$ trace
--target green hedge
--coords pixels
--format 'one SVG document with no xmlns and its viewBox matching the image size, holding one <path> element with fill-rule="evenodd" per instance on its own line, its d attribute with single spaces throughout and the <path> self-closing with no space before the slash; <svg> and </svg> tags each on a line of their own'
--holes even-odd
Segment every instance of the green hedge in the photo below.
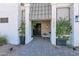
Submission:
<svg viewBox="0 0 79 59">
<path fill-rule="evenodd" d="M 3 36 L 0 36 L 0 46 L 5 45 L 7 42 L 7 38 Z"/>
</svg>

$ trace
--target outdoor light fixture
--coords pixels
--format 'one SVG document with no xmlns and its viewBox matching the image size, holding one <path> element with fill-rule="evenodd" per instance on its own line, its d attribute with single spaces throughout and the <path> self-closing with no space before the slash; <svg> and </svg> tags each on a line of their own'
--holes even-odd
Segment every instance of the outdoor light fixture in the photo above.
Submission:
<svg viewBox="0 0 79 59">
<path fill-rule="evenodd" d="M 77 16 L 79 15 L 75 16 L 76 20 L 76 22 L 79 22 L 79 16 Z"/>
</svg>

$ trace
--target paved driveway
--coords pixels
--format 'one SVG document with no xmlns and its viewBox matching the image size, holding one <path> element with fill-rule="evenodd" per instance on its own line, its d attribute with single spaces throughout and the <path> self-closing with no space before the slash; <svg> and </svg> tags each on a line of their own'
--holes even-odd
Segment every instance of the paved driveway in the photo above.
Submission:
<svg viewBox="0 0 79 59">
<path fill-rule="evenodd" d="M 35 39 L 28 44 L 29 45 L 17 46 L 17 50 L 16 48 L 13 53 L 12 51 L 9 55 L 13 55 L 22 56 L 70 56 L 79 55 L 79 49 L 78 49 L 75 51 L 72 50 L 72 48 L 62 47 L 57 47 L 53 46 L 50 42 L 50 39 L 45 38 L 45 39 L 39 37 L 35 37 L 37 38 L 33 38 Z"/>
</svg>

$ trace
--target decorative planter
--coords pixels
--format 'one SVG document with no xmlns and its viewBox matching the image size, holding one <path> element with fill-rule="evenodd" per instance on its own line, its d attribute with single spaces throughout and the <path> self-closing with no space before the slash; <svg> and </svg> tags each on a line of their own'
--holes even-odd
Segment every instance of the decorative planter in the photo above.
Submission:
<svg viewBox="0 0 79 59">
<path fill-rule="evenodd" d="M 62 38 L 58 38 L 57 40 L 56 38 L 56 45 L 62 46 L 66 46 L 67 39 Z"/>
<path fill-rule="evenodd" d="M 23 45 L 25 44 L 25 36 L 20 36 L 20 44 Z"/>
</svg>

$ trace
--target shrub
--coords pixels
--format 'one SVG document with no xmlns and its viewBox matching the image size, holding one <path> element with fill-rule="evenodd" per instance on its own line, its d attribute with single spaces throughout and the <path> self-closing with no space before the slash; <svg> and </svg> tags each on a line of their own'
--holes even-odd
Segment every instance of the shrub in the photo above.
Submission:
<svg viewBox="0 0 79 59">
<path fill-rule="evenodd" d="M 0 46 L 1 46 L 7 43 L 7 41 L 6 37 L 2 36 L 0 36 Z"/>
<path fill-rule="evenodd" d="M 65 35 L 70 35 L 70 34 L 72 27 L 69 19 L 68 21 L 66 18 L 59 18 L 61 19 L 57 21 L 56 30 L 57 37 L 63 37 Z"/>
<path fill-rule="evenodd" d="M 25 35 L 25 21 L 23 20 L 21 20 L 21 24 L 19 29 L 19 33 L 22 37 L 23 36 Z"/>
</svg>

